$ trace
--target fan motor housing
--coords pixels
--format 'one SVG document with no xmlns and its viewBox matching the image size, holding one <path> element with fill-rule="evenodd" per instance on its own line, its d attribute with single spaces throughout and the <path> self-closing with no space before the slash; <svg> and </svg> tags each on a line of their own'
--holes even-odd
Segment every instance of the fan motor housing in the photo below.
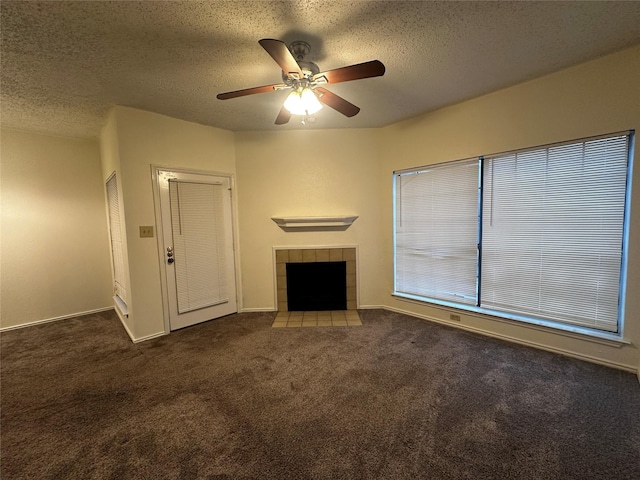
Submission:
<svg viewBox="0 0 640 480">
<path fill-rule="evenodd" d="M 309 53 L 311 49 L 310 45 L 306 42 L 302 41 L 293 41 L 288 47 L 295 59 L 298 62 L 304 59 L 305 56 Z"/>
<path fill-rule="evenodd" d="M 309 78 L 320 72 L 318 65 L 313 62 L 308 61 L 304 61 L 305 56 L 308 55 L 311 50 L 310 46 L 307 42 L 301 41 L 294 41 L 287 47 L 293 56 L 303 73 L 305 78 Z M 282 75 L 283 80 L 286 83 L 290 82 L 291 80 L 283 70 Z"/>
<path fill-rule="evenodd" d="M 318 65 L 313 62 L 301 61 L 297 61 L 298 64 L 303 73 L 305 78 L 309 78 L 319 73 L 320 71 Z M 282 77 L 286 84 L 289 79 L 285 72 L 282 72 Z"/>
</svg>

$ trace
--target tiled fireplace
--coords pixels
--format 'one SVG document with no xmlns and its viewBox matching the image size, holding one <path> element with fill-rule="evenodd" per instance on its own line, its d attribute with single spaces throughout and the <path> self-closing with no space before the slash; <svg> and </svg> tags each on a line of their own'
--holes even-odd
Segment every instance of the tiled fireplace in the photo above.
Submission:
<svg viewBox="0 0 640 480">
<path fill-rule="evenodd" d="M 277 303 L 278 311 L 283 312 L 288 312 L 287 281 L 287 263 L 343 262 L 346 262 L 347 310 L 355 310 L 357 307 L 357 289 L 356 248 L 352 247 L 344 248 L 327 247 L 323 248 L 307 248 L 287 249 L 275 248 Z"/>
</svg>

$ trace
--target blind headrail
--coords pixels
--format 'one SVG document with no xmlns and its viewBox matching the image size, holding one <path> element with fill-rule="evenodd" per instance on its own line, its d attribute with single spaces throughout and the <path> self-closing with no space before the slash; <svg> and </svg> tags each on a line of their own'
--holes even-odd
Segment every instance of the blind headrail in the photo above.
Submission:
<svg viewBox="0 0 640 480">
<path fill-rule="evenodd" d="M 437 168 L 449 166 L 460 163 L 477 161 L 481 156 L 473 156 L 471 157 L 465 158 L 451 161 L 435 163 L 406 169 L 397 170 L 393 171 L 393 175 L 402 175 L 422 173 Z"/>
<path fill-rule="evenodd" d="M 628 136 L 634 131 L 632 130 L 626 130 L 624 131 L 614 132 L 606 134 L 588 137 L 579 138 L 571 140 L 564 141 L 529 147 L 519 149 L 515 149 L 486 155 L 482 155 L 485 160 L 518 153 L 524 153 L 530 151 L 539 150 L 562 146 L 588 142 L 591 141 L 596 141 L 602 139 L 615 137 Z"/>
<path fill-rule="evenodd" d="M 594 136 L 579 138 L 565 141 L 509 150 L 488 154 L 479 155 L 451 161 L 434 163 L 406 169 L 394 170 L 393 175 L 403 175 L 421 173 L 431 169 L 456 163 L 466 162 L 481 159 L 490 159 L 512 154 L 561 146 L 590 141 L 595 141 L 601 139 L 619 136 L 630 136 L 634 131 L 633 129 L 620 131 Z"/>
</svg>

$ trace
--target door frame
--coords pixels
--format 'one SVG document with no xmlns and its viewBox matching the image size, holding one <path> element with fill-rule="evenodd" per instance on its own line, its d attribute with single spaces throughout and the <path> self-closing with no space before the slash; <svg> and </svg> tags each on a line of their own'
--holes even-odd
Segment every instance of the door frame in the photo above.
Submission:
<svg viewBox="0 0 640 480">
<path fill-rule="evenodd" d="M 161 172 L 169 171 L 181 173 L 206 175 L 229 178 L 231 191 L 231 213 L 233 252 L 234 263 L 237 311 L 241 312 L 243 307 L 242 302 L 240 265 L 238 224 L 237 220 L 238 215 L 235 174 L 224 172 L 163 166 L 151 164 L 151 168 L 154 205 L 156 239 L 158 259 L 158 265 L 160 276 L 164 330 L 165 335 L 170 333 L 170 322 L 167 275 L 165 265 L 164 243 L 159 181 Z"/>
</svg>

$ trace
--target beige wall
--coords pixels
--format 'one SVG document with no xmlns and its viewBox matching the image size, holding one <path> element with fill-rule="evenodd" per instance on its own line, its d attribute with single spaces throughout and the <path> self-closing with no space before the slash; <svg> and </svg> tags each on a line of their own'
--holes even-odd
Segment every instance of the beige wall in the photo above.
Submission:
<svg viewBox="0 0 640 480">
<path fill-rule="evenodd" d="M 393 277 L 391 177 L 394 170 L 452 160 L 629 129 L 640 130 L 640 46 L 541 78 L 390 126 L 381 131 L 384 145 L 382 175 L 390 180 L 384 184 L 380 214 L 384 226 L 384 267 L 380 274 L 386 283 L 386 292 L 393 291 Z M 485 316 L 463 314 L 460 325 L 552 349 L 565 350 L 580 356 L 633 369 L 639 364 L 640 326 L 640 148 L 636 147 L 632 198 L 625 336 L 632 344 L 617 346 L 596 343 L 525 327 L 515 323 L 498 321 Z M 380 301 L 389 307 L 447 321 L 449 312 L 445 309 L 412 303 L 394 298 L 387 293 Z"/>
<path fill-rule="evenodd" d="M 133 338 L 139 340 L 165 333 L 157 238 L 159 226 L 155 225 L 155 238 L 139 238 L 139 226 L 155 224 L 154 198 L 152 184 L 152 165 L 157 166 L 211 171 L 235 175 L 235 159 L 233 133 L 223 130 L 187 122 L 156 114 L 125 107 L 116 107 L 111 113 L 117 132 L 117 143 L 121 174 L 121 183 L 125 214 L 130 283 L 129 302 L 130 313 L 127 325 Z"/>
<path fill-rule="evenodd" d="M 0 257 L 1 279 L 1 312 L 0 327 L 5 328 L 110 307 L 111 301 L 110 262 L 105 209 L 104 190 L 100 169 L 100 155 L 97 141 L 49 136 L 14 130 L 3 129 L 0 136 L 2 216 L 2 236 Z"/>
<path fill-rule="evenodd" d="M 383 267 L 380 237 L 386 225 L 380 223 L 379 209 L 386 199 L 380 196 L 381 183 L 376 129 L 351 129 L 274 132 L 245 132 L 236 134 L 236 150 L 239 196 L 239 208 L 243 306 L 245 310 L 275 310 L 273 247 L 330 246 L 358 245 L 359 251 L 359 300 L 361 305 L 378 305 L 381 297 L 380 278 Z M 271 220 L 271 216 L 321 216 L 358 214 L 358 219 L 347 230 L 329 230 L 309 232 L 284 231 Z"/>
</svg>

